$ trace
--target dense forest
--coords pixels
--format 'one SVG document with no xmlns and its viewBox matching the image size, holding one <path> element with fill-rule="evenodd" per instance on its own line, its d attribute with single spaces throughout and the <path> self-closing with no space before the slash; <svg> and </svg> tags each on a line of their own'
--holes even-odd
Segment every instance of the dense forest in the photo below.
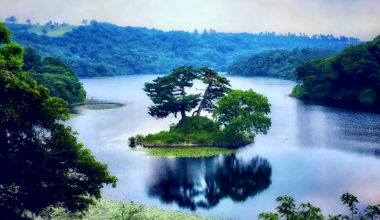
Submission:
<svg viewBox="0 0 380 220">
<path fill-rule="evenodd" d="M 27 71 L 38 84 L 43 86 L 49 89 L 51 96 L 58 97 L 63 99 L 69 103 L 75 103 L 84 101 L 86 93 L 83 87 L 75 73 L 68 63 L 67 64 L 58 58 L 47 56 L 42 60 L 40 55 L 33 48 L 29 47 L 24 49 L 23 57 L 24 63 L 22 70 Z"/>
<path fill-rule="evenodd" d="M 304 83 L 295 87 L 290 95 L 303 98 L 328 98 L 348 100 L 359 100 L 365 103 L 374 103 L 380 96 L 380 35 L 372 41 L 346 48 L 335 56 L 331 58 L 325 58 L 302 63 L 296 70 L 296 78 Z"/>
<path fill-rule="evenodd" d="M 257 76 L 264 76 L 277 77 L 281 78 L 294 80 L 296 67 L 303 62 L 326 57 L 327 58 L 331 57 L 337 54 L 337 51 L 332 50 L 305 48 L 302 49 L 296 48 L 292 50 L 284 50 L 282 49 L 266 51 L 253 55 L 241 58 L 232 64 L 228 69 L 228 74 L 234 75 Z"/>
<path fill-rule="evenodd" d="M 347 38 L 342 36 L 338 39 L 332 35 L 316 35 L 309 37 L 301 32 L 299 36 L 289 33 L 262 32 L 258 34 L 240 33 L 217 33 L 213 30 L 210 34 L 205 29 L 201 35 L 195 29 L 193 33 L 181 31 L 174 31 L 164 32 L 159 30 L 134 27 L 122 27 L 107 23 L 101 23 L 93 20 L 89 25 L 84 25 L 65 33 L 60 37 L 50 37 L 27 32 L 25 25 L 13 34 L 13 40 L 25 47 L 34 47 L 42 57 L 49 56 L 57 57 L 70 64 L 79 77 L 111 76 L 125 74 L 136 74 L 169 73 L 175 67 L 186 65 L 191 65 L 195 68 L 206 66 L 212 67 L 219 71 L 226 71 L 231 64 L 240 57 L 275 49 L 289 49 L 311 47 L 315 48 L 340 50 L 346 46 L 359 43 L 357 38 Z M 15 24 L 7 24 L 11 30 Z"/>
</svg>

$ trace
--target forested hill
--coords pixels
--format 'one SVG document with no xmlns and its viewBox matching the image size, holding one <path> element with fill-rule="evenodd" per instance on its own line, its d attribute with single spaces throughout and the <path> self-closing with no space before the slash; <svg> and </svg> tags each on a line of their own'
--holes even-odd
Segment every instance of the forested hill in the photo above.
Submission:
<svg viewBox="0 0 380 220">
<path fill-rule="evenodd" d="M 296 67 L 303 62 L 318 59 L 331 57 L 337 54 L 339 52 L 332 50 L 306 48 L 300 49 L 296 48 L 292 50 L 284 50 L 282 49 L 266 51 L 250 56 L 241 58 L 237 61 L 232 64 L 228 69 L 228 74 L 233 75 L 256 76 L 265 76 L 282 78 L 286 79 L 295 80 L 296 76 Z"/>
<path fill-rule="evenodd" d="M 350 42 L 346 37 L 335 38 L 331 35 L 325 36 L 321 35 L 310 38 L 305 35 L 299 36 L 290 33 L 285 35 L 266 32 L 258 34 L 241 33 L 237 34 L 225 33 L 214 33 L 210 34 L 205 31 L 201 34 L 178 31 L 165 32 L 153 29 L 116 26 L 108 23 L 100 23 L 93 21 L 91 25 L 81 26 L 58 37 L 41 36 L 25 31 L 14 31 L 12 38 L 19 44 L 25 47 L 29 46 L 35 48 L 42 57 L 49 56 L 57 57 L 70 64 L 79 77 L 110 76 L 124 74 L 137 74 L 170 73 L 172 69 L 182 65 L 192 65 L 196 68 L 206 66 L 213 67 L 218 71 L 226 71 L 233 61 L 242 56 L 273 49 L 289 49 L 311 47 L 326 49 L 340 49 L 335 46 L 344 41 L 354 45 L 359 39 L 352 38 Z"/>
<path fill-rule="evenodd" d="M 303 81 L 303 85 L 298 85 L 294 87 L 291 95 L 296 97 L 305 98 L 327 98 L 347 100 L 359 100 L 365 103 L 373 103 L 380 100 L 380 35 L 372 41 L 346 48 L 335 56 L 331 58 L 315 60 L 303 63 L 297 67 L 296 72 L 297 79 Z"/>
</svg>

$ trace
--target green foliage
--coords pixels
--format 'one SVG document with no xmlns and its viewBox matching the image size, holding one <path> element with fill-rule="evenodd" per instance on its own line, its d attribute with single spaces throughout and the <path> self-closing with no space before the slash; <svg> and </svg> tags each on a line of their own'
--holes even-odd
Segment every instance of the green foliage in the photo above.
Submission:
<svg viewBox="0 0 380 220">
<path fill-rule="evenodd" d="M 152 101 L 155 104 L 149 107 L 149 113 L 152 117 L 159 118 L 164 118 L 171 114 L 177 117 L 177 113 L 180 112 L 183 119 L 186 115 L 185 111 L 189 112 L 199 104 L 199 98 L 200 94 L 194 95 L 186 95 L 185 88 L 189 88 L 193 86 L 192 81 L 196 79 L 198 71 L 200 70 L 194 69 L 190 66 L 186 68 L 184 65 L 173 70 L 172 74 L 163 77 L 159 77 L 152 82 L 154 83 L 145 83 L 143 90 L 145 91 Z"/>
<path fill-rule="evenodd" d="M 286 216 L 286 218 L 288 220 L 292 218 L 297 214 L 296 210 L 295 199 L 289 196 L 285 196 L 287 195 L 283 196 L 280 196 L 276 198 L 276 202 L 281 202 L 281 205 L 276 208 L 277 209 L 279 214 L 281 214 L 281 218 L 282 217 Z"/>
<path fill-rule="evenodd" d="M 24 49 L 23 59 L 24 61 L 24 65 L 22 68 L 23 71 L 27 71 L 33 68 L 37 69 L 38 68 L 42 66 L 43 66 L 41 59 L 41 57 L 37 52 L 37 51 L 30 47 L 28 47 Z"/>
<path fill-rule="evenodd" d="M 277 213 L 273 213 L 269 212 L 267 213 L 261 213 L 258 215 L 258 219 L 269 220 L 280 220 L 279 215 Z"/>
<path fill-rule="evenodd" d="M 358 213 L 358 210 L 356 206 L 356 203 L 360 203 L 359 202 L 355 196 L 346 192 L 346 193 L 342 195 L 341 200 L 344 203 L 342 204 L 346 204 L 350 209 L 352 215 L 352 219 L 353 219 L 353 215 Z"/>
<path fill-rule="evenodd" d="M 165 74 L 179 66 L 192 65 L 196 68 L 205 66 L 214 67 L 218 71 L 226 72 L 229 66 L 240 57 L 254 54 L 269 50 L 283 49 L 292 50 L 296 48 L 316 47 L 322 49 L 342 49 L 333 46 L 334 43 L 340 43 L 345 47 L 352 44 L 357 44 L 356 41 L 341 40 L 332 36 L 318 38 L 310 38 L 304 35 L 300 36 L 268 33 L 260 33 L 256 34 L 240 33 L 195 34 L 181 31 L 172 31 L 166 32 L 154 29 L 131 27 L 123 27 L 101 22 L 91 22 L 91 25 L 56 27 L 50 30 L 49 25 L 40 26 L 36 25 L 26 31 L 22 30 L 16 31 L 16 25 L 6 24 L 15 28 L 14 39 L 22 46 L 35 48 L 42 57 L 49 56 L 57 57 L 70 64 L 79 77 L 86 77 L 109 76 L 127 74 Z M 45 35 L 40 31 L 49 30 Z M 291 66 L 291 58 L 288 62 Z"/>
<path fill-rule="evenodd" d="M 62 98 L 70 103 L 68 104 L 83 102 L 86 96 L 86 93 L 83 87 L 75 73 L 69 64 L 64 63 L 63 61 L 58 58 L 47 56 L 41 62 L 41 56 L 32 48 L 26 48 L 24 55 L 25 65 L 22 69 L 28 72 L 39 85 L 42 85 L 48 88 L 51 96 Z"/>
<path fill-rule="evenodd" d="M 341 220 L 348 219 L 350 218 L 346 215 L 344 215 L 340 214 L 335 216 L 329 215 L 329 218 L 326 220 Z"/>
<path fill-rule="evenodd" d="M 218 124 L 217 124 L 212 120 L 206 117 L 198 116 L 191 117 L 185 117 L 181 119 L 177 125 L 172 127 L 171 131 L 162 131 L 156 134 L 149 134 L 142 140 L 151 144 L 156 144 L 160 145 L 167 144 L 204 144 L 223 143 L 223 132 L 219 128 Z"/>
<path fill-rule="evenodd" d="M 251 89 L 247 91 L 233 90 L 227 95 L 223 97 L 217 102 L 218 108 L 214 111 L 213 116 L 218 123 L 224 126 L 225 139 L 229 142 L 233 142 L 235 140 L 241 139 L 247 136 L 252 139 L 254 138 L 256 134 L 266 134 L 271 124 L 271 119 L 265 116 L 270 113 L 270 105 L 267 98 L 262 95 L 255 92 Z"/>
<path fill-rule="evenodd" d="M 294 198 L 287 196 L 279 196 L 276 200 L 277 202 L 281 202 L 281 205 L 276 208 L 281 217 L 286 217 L 287 220 L 320 220 L 325 219 L 320 208 L 314 206 L 309 203 L 304 203 L 300 204 L 296 212 L 296 207 Z M 376 205 L 374 206 L 368 205 L 365 210 L 366 214 L 365 216 L 362 216 L 360 212 L 359 215 L 354 217 L 358 212 L 356 207 L 356 203 L 358 203 L 357 197 L 347 192 L 341 196 L 341 201 L 349 207 L 351 212 L 351 219 L 365 220 L 369 219 L 373 220 L 375 217 L 380 216 L 380 205 Z M 262 213 L 258 216 L 260 220 L 261 219 L 280 219 L 276 213 Z M 340 214 L 335 216 L 329 215 L 327 220 L 339 220 L 350 219 L 350 216 Z"/>
<path fill-rule="evenodd" d="M 87 215 L 82 218 L 83 220 L 106 219 L 118 219 L 123 220 L 122 215 L 124 216 L 124 220 L 131 216 L 129 213 L 134 213 L 131 219 L 135 220 L 146 219 L 164 219 L 162 220 L 170 219 L 193 220 L 217 220 L 214 218 L 208 217 L 195 214 L 191 214 L 183 212 L 177 211 L 171 211 L 165 210 L 155 207 L 144 206 L 135 202 L 128 202 L 111 200 L 106 198 L 102 199 L 97 202 L 97 204 L 89 206 L 89 210 L 85 214 Z M 67 213 L 64 209 L 60 208 L 53 208 L 52 219 L 53 220 L 81 219 L 80 216 L 81 213 Z"/>
<path fill-rule="evenodd" d="M 20 71 L 23 65 L 23 48 L 19 45 L 13 42 L 9 42 L 11 43 L 7 43 L 1 47 L 0 48 L 0 69 L 5 69 L 9 71 Z"/>
<path fill-rule="evenodd" d="M 303 62 L 318 59 L 331 57 L 337 54 L 337 52 L 333 50 L 330 50 L 306 48 L 300 49 L 297 48 L 292 50 L 286 50 L 282 49 L 266 51 L 250 56 L 241 58 L 232 64 L 228 69 L 228 74 L 234 75 L 255 76 L 261 76 L 276 77 L 288 79 L 295 80 L 296 76 L 296 67 Z"/>
<path fill-rule="evenodd" d="M 5 43 L 6 44 L 7 44 L 11 43 L 12 37 L 11 39 L 11 34 L 14 32 L 6 28 L 5 24 L 4 22 L 0 22 L 0 45 Z"/>
<path fill-rule="evenodd" d="M 121 206 L 119 210 L 119 213 L 117 213 L 111 218 L 109 219 L 114 220 L 126 220 L 135 219 L 139 217 L 141 218 L 141 214 L 144 208 L 144 206 L 143 205 L 139 205 L 131 201 L 129 205 L 123 204 Z"/>
<path fill-rule="evenodd" d="M 1 52 L 7 55 L 0 58 L 1 63 L 6 64 L 1 66 L 0 71 L 0 158 L 0 210 L 1 216 L 10 216 L 10 219 L 18 219 L 26 209 L 39 215 L 47 206 L 61 206 L 72 212 L 87 210 L 90 204 L 95 204 L 95 200 L 101 197 L 100 190 L 104 184 L 111 184 L 116 187 L 117 178 L 109 174 L 106 164 L 102 164 L 96 160 L 89 149 L 83 148 L 83 144 L 77 142 L 76 133 L 70 127 L 66 127 L 59 121 L 65 121 L 69 118 L 68 109 L 64 107 L 68 102 L 56 97 L 50 97 L 48 89 L 36 83 L 31 77 L 24 73 L 19 77 L 10 71 L 20 70 L 22 66 L 22 48 L 13 42 L 1 47 Z"/>
<path fill-rule="evenodd" d="M 226 86 L 232 87 L 231 86 L 228 80 L 224 77 L 219 76 L 215 71 L 206 67 L 204 67 L 199 69 L 200 71 L 197 78 L 203 82 L 205 84 L 207 84 L 207 88 L 206 88 L 199 106 L 198 108 L 193 114 L 197 113 L 198 117 L 203 109 L 208 112 L 211 113 L 218 107 L 213 103 L 218 100 L 222 97 L 227 93 L 228 93 L 232 90 Z"/>
<path fill-rule="evenodd" d="M 371 41 L 347 48 L 332 58 L 326 59 L 314 60 L 300 64 L 296 69 L 296 78 L 304 83 L 293 89 L 291 96 L 303 98 L 324 98 L 350 100 L 359 100 L 365 103 L 372 103 L 376 101 L 379 96 L 380 88 L 380 36 Z"/>
<path fill-rule="evenodd" d="M 377 96 L 375 90 L 374 92 L 373 88 L 368 88 L 370 89 L 366 89 L 360 92 L 359 100 L 364 103 L 371 103 L 375 102 Z"/>
<path fill-rule="evenodd" d="M 159 147 L 155 148 L 135 148 L 130 151 L 140 151 L 145 152 L 146 156 L 166 158 L 167 157 L 193 158 L 212 157 L 212 156 L 228 154 L 232 154 L 240 152 L 240 150 L 236 149 L 231 149 L 215 147 L 162 147 Z"/>
<path fill-rule="evenodd" d="M 130 145 L 135 145 L 136 141 L 136 137 L 132 137 L 134 136 L 130 137 L 129 140 L 128 138 Z"/>
<path fill-rule="evenodd" d="M 375 216 L 380 216 L 380 205 L 373 205 L 375 206 L 368 205 L 364 211 L 366 212 L 365 216 L 369 219 L 373 220 Z"/>
</svg>

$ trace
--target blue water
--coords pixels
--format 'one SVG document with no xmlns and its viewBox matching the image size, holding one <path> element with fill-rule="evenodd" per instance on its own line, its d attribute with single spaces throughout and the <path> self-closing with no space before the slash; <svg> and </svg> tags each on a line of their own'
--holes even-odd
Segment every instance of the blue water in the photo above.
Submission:
<svg viewBox="0 0 380 220">
<path fill-rule="evenodd" d="M 104 196 L 116 199 L 137 201 L 145 205 L 156 206 L 169 210 L 178 210 L 199 213 L 207 216 L 240 219 L 257 219 L 257 215 L 262 212 L 274 212 L 278 205 L 275 201 L 277 196 L 286 195 L 294 197 L 298 204 L 308 202 L 322 209 L 324 215 L 349 214 L 349 209 L 340 202 L 341 195 L 347 191 L 357 196 L 359 201 L 358 207 L 361 212 L 369 204 L 380 204 L 380 114 L 364 112 L 359 109 L 350 110 L 346 108 L 331 107 L 308 101 L 303 101 L 287 97 L 295 83 L 290 81 L 258 77 L 229 77 L 233 89 L 253 90 L 266 96 L 272 105 L 271 117 L 272 125 L 267 135 L 257 135 L 254 143 L 246 146 L 242 152 L 235 155 L 196 159 L 166 158 L 145 157 L 143 152 L 129 152 L 128 138 L 137 134 L 155 133 L 169 128 L 169 124 L 175 123 L 179 120 L 171 117 L 163 120 L 156 120 L 147 114 L 147 106 L 152 104 L 142 89 L 144 83 L 156 79 L 156 75 L 136 75 L 102 79 L 81 79 L 89 97 L 98 100 L 126 104 L 121 108 L 101 110 L 84 109 L 81 115 L 72 118 L 66 123 L 79 132 L 78 140 L 91 150 L 99 161 L 108 164 L 111 173 L 119 179 L 116 189 L 106 186 L 103 190 Z M 191 93 L 196 93 L 195 88 L 201 89 L 203 85 L 195 84 Z"/>
</svg>

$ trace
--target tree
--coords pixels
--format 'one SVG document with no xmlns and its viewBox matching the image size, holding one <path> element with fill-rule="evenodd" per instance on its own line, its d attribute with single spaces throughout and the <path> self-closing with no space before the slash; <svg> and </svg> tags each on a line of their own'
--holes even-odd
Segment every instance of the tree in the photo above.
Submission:
<svg viewBox="0 0 380 220">
<path fill-rule="evenodd" d="M 261 213 L 258 215 L 258 219 L 269 220 L 280 220 L 279 215 L 277 213 L 273 213 L 269 212 L 267 213 Z"/>
<path fill-rule="evenodd" d="M 50 28 L 53 29 L 54 27 L 54 25 L 51 25 Z"/>
<path fill-rule="evenodd" d="M 21 70 L 23 62 L 22 58 L 23 48 L 10 40 L 10 32 L 4 27 L 5 23 L 0 23 L 0 42 L 7 42 L 0 49 L 0 157 L 0 216 L 6 219 L 19 219 L 26 209 L 38 215 L 51 206 L 59 206 L 73 212 L 86 210 L 90 204 L 95 204 L 95 199 L 101 198 L 100 190 L 104 184 L 112 184 L 115 188 L 117 179 L 108 172 L 107 165 L 96 161 L 90 150 L 83 148 L 83 144 L 77 143 L 76 132 L 60 123 L 69 119 L 68 109 L 64 107 L 68 103 L 62 99 L 54 97 L 49 97 L 49 90 L 41 85 L 37 86 L 36 82 L 24 72 L 19 78 L 17 71 Z"/>
<path fill-rule="evenodd" d="M 240 139 L 247 134 L 250 138 L 254 138 L 256 134 L 262 133 L 265 134 L 271 125 L 271 119 L 265 116 L 270 113 L 270 105 L 267 98 L 262 95 L 255 92 L 251 89 L 247 91 L 233 90 L 228 94 L 215 103 L 218 107 L 213 113 L 212 117 L 216 119 L 216 121 L 225 127 L 225 134 L 227 135 L 226 139 L 231 141 Z"/>
<path fill-rule="evenodd" d="M 288 196 L 284 195 L 286 196 L 281 196 L 277 197 L 276 202 L 281 202 L 281 205 L 276 208 L 281 215 L 281 217 L 286 216 L 286 219 L 288 220 L 290 219 L 298 213 L 294 210 L 296 210 L 295 199 L 289 196 Z"/>
<path fill-rule="evenodd" d="M 198 117 L 204 108 L 207 112 L 211 113 L 218 107 L 213 103 L 218 100 L 222 97 L 227 93 L 231 91 L 232 90 L 226 86 L 231 86 L 228 80 L 224 77 L 219 76 L 216 72 L 209 68 L 205 67 L 204 68 L 200 68 L 201 72 L 198 77 L 198 79 L 202 81 L 205 84 L 207 84 L 207 88 L 206 88 L 202 98 L 202 100 L 198 108 L 193 114 L 197 113 Z"/>
<path fill-rule="evenodd" d="M 346 215 L 344 215 L 340 214 L 335 216 L 329 215 L 329 218 L 326 220 L 341 220 L 348 219 L 350 218 Z"/>
<path fill-rule="evenodd" d="M 86 19 L 84 19 L 84 21 L 83 19 L 81 23 L 85 25 L 87 25 L 87 23 L 88 23 Z"/>
<path fill-rule="evenodd" d="M 46 35 L 47 34 L 47 30 L 45 29 L 44 28 L 41 32 L 44 34 L 42 35 Z"/>
<path fill-rule="evenodd" d="M 27 19 L 26 22 L 30 25 L 31 24 L 31 20 L 29 19 Z"/>
<path fill-rule="evenodd" d="M 23 71 L 27 71 L 33 68 L 38 68 L 42 66 L 41 56 L 38 54 L 36 50 L 31 47 L 25 47 L 24 50 L 23 58 L 24 64 L 22 68 Z"/>
<path fill-rule="evenodd" d="M 194 95 L 186 95 L 185 88 L 189 88 L 193 86 L 192 81 L 196 79 L 199 70 L 194 69 L 190 66 L 186 68 L 186 66 L 181 66 L 173 70 L 172 74 L 163 77 L 159 77 L 152 82 L 154 83 L 145 83 L 143 90 L 144 90 L 154 103 L 155 104 L 149 107 L 149 113 L 152 117 L 159 118 L 164 118 L 171 114 L 177 117 L 177 113 L 180 112 L 182 117 L 186 117 L 186 112 L 189 112 L 198 105 L 199 101 L 200 94 Z"/>
<path fill-rule="evenodd" d="M 10 22 L 15 23 L 18 19 L 14 16 L 13 15 L 8 18 L 6 18 L 6 22 Z"/>
<path fill-rule="evenodd" d="M 53 22 L 50 20 L 49 22 L 44 25 L 52 25 Z"/>
<path fill-rule="evenodd" d="M 366 212 L 365 216 L 368 218 L 370 218 L 372 220 L 378 215 L 380 215 L 380 205 L 373 205 L 375 206 L 368 205 L 365 209 L 364 211 Z"/>
<path fill-rule="evenodd" d="M 347 204 L 347 205 L 350 209 L 352 215 L 352 219 L 354 219 L 353 215 L 359 213 L 357 212 L 358 210 L 355 203 L 359 203 L 359 202 L 355 196 L 347 192 L 342 195 L 341 200 L 344 203 L 342 204 Z"/>
<path fill-rule="evenodd" d="M 299 205 L 298 210 L 299 210 L 297 214 L 298 217 L 302 219 L 304 219 L 323 220 L 324 218 L 322 214 L 321 214 L 322 212 L 320 208 L 316 207 L 315 207 L 309 203 L 303 203 Z"/>
</svg>

